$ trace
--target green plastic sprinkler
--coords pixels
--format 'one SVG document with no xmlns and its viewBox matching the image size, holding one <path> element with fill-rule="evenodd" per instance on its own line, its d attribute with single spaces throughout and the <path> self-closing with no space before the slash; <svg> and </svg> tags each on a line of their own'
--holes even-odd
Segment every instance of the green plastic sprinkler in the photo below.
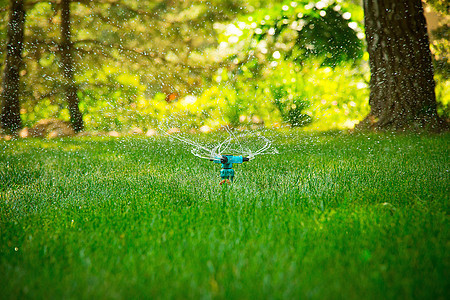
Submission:
<svg viewBox="0 0 450 300">
<path fill-rule="evenodd" d="M 230 183 L 233 181 L 235 173 L 234 172 L 233 168 L 233 164 L 241 164 L 241 163 L 249 161 L 249 158 L 245 157 L 241 155 L 237 156 L 233 155 L 222 155 L 222 157 L 218 157 L 210 160 L 214 162 L 215 163 L 220 163 L 222 164 L 222 168 L 220 172 L 220 177 L 221 175 L 222 180 L 220 183 L 221 186 L 224 183 Z"/>
</svg>

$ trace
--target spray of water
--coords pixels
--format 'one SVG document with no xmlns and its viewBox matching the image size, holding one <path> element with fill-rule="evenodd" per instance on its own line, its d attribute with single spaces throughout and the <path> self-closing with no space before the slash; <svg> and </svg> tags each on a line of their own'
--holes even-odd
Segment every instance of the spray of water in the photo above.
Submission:
<svg viewBox="0 0 450 300">
<path fill-rule="evenodd" d="M 251 160 L 259 155 L 270 154 L 279 154 L 278 150 L 272 145 L 272 141 L 265 137 L 259 132 L 250 131 L 238 132 L 233 131 L 230 127 L 226 127 L 227 137 L 220 141 L 208 144 L 195 141 L 189 136 L 179 131 L 170 133 L 170 127 L 165 124 L 159 127 L 161 133 L 179 141 L 191 147 L 191 153 L 197 157 L 210 160 L 211 159 L 215 159 L 224 155 L 240 155 L 247 157 Z"/>
</svg>

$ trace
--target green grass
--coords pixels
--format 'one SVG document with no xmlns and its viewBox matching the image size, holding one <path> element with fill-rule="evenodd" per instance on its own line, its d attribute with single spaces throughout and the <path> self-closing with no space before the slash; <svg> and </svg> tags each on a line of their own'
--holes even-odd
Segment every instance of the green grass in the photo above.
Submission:
<svg viewBox="0 0 450 300">
<path fill-rule="evenodd" d="M 78 138 L 55 141 L 37 140 L 0 142 L 0 294 L 2 299 L 29 298 L 136 298 L 335 299 L 448 299 L 450 261 L 449 224 L 450 166 L 449 135 L 369 135 L 282 133 L 274 132 L 271 137 L 282 154 L 262 157 L 236 168 L 236 180 L 232 187 L 219 187 L 219 165 L 198 159 L 177 143 L 162 139 L 153 140 L 134 138 L 112 139 Z M 203 139 L 216 138 L 212 134 Z"/>
</svg>

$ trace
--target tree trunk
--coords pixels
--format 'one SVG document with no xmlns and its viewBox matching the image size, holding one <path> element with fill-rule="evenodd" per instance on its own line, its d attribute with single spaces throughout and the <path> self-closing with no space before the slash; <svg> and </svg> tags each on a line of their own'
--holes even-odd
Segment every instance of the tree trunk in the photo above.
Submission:
<svg viewBox="0 0 450 300">
<path fill-rule="evenodd" d="M 62 0 L 61 5 L 61 44 L 62 70 L 64 78 L 64 88 L 69 111 L 71 124 L 75 132 L 83 131 L 83 124 L 82 115 L 79 109 L 79 100 L 77 94 L 77 87 L 74 80 L 74 66 L 72 54 L 71 32 L 70 27 L 70 6 L 71 0 Z"/>
<path fill-rule="evenodd" d="M 437 116 L 435 89 L 430 48 L 421 0 L 364 0 L 365 26 L 371 73 L 369 102 L 372 112 L 357 126 L 361 128 L 369 128 L 377 130 L 439 130 L 447 125 Z"/>
<path fill-rule="evenodd" d="M 20 103 L 19 99 L 20 89 L 20 75 L 19 73 L 22 66 L 22 54 L 24 35 L 25 12 L 23 0 L 11 0 L 10 2 L 11 8 L 7 34 L 8 38 L 7 49 L 1 97 L 2 103 L 0 118 L 0 125 L 7 133 L 13 133 L 22 127 L 22 124 L 20 114 Z"/>
</svg>

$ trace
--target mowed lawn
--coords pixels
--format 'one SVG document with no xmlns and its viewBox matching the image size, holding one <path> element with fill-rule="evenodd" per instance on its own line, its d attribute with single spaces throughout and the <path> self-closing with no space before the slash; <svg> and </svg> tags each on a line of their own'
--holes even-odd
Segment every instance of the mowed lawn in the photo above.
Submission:
<svg viewBox="0 0 450 300">
<path fill-rule="evenodd" d="M 77 299 L 189 298 L 248 299 L 448 299 L 450 288 L 449 198 L 450 194 L 450 135 L 356 135 L 341 133 L 304 133 L 292 131 L 267 133 L 281 154 L 262 156 L 235 168 L 236 178 L 233 186 L 218 186 L 220 165 L 196 158 L 180 143 L 163 138 L 75 138 L 59 140 L 34 140 L 0 141 L 0 298 Z M 196 137 L 207 141 L 221 139 L 220 133 Z"/>
</svg>

